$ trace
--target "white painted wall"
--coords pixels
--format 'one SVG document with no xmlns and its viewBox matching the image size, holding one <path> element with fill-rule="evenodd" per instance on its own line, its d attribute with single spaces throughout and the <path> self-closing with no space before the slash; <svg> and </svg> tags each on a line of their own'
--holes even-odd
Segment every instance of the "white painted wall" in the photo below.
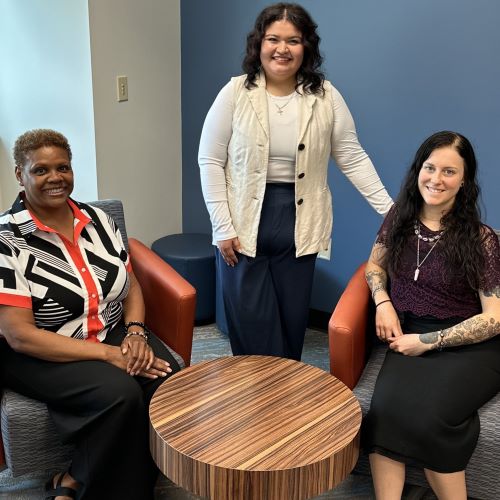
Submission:
<svg viewBox="0 0 500 500">
<path fill-rule="evenodd" d="M 128 233 L 147 244 L 164 235 L 181 232 L 182 214 L 181 194 L 182 170 L 181 165 L 180 0 L 89 0 L 89 13 L 94 105 L 95 138 L 97 158 L 97 178 L 99 198 L 120 198 L 124 203 Z M 129 101 L 119 103 L 116 99 L 116 75 L 128 75 Z"/>
<path fill-rule="evenodd" d="M 8 208 L 19 190 L 13 175 L 12 147 L 16 138 L 26 130 L 34 128 L 53 128 L 67 135 L 73 150 L 73 162 L 76 178 L 74 197 L 83 201 L 99 198 L 121 198 L 124 204 L 129 235 L 139 238 L 147 244 L 164 235 L 181 231 L 182 217 L 181 191 L 182 173 L 181 163 L 180 0 L 16 0 L 0 0 L 0 210 Z M 127 75 L 129 83 L 129 101 L 121 103 L 116 102 L 116 75 Z"/>
<path fill-rule="evenodd" d="M 27 130 L 35 128 L 53 128 L 67 135 L 74 155 L 73 166 L 76 178 L 75 198 L 84 200 L 95 199 L 97 194 L 92 92 L 87 0 L 0 0 L 0 209 L 4 210 L 10 206 L 18 191 L 13 172 L 12 147 L 17 137 Z"/>
</svg>

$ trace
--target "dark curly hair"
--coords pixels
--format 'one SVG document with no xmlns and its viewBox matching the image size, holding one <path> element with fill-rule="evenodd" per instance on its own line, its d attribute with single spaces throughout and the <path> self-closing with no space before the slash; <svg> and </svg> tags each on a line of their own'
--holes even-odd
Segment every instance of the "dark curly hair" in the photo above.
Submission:
<svg viewBox="0 0 500 500">
<path fill-rule="evenodd" d="M 70 162 L 73 156 L 67 138 L 59 132 L 49 129 L 35 129 L 26 132 L 19 136 L 15 142 L 13 149 L 13 155 L 16 167 L 22 168 L 28 158 L 29 153 L 42 147 L 53 146 L 63 149 L 67 152 Z"/>
<path fill-rule="evenodd" d="M 466 280 L 473 289 L 478 288 L 485 262 L 482 246 L 483 233 L 478 202 L 480 190 L 476 177 L 477 163 L 473 148 L 469 140 L 459 133 L 450 131 L 442 131 L 434 134 L 425 140 L 418 150 L 407 174 L 396 202 L 393 225 L 389 228 L 386 238 L 387 251 L 383 261 L 391 276 L 400 268 L 403 250 L 409 238 L 414 235 L 414 222 L 418 220 L 423 203 L 423 199 L 418 188 L 418 177 L 423 164 L 435 149 L 452 146 L 465 162 L 463 186 L 459 189 L 452 208 L 441 218 L 441 224 L 445 229 L 441 240 L 444 255 L 450 269 L 456 275 Z"/>
<path fill-rule="evenodd" d="M 269 25 L 277 21 L 286 20 L 293 24 L 302 34 L 304 51 L 303 62 L 297 73 L 296 91 L 300 84 L 306 93 L 315 94 L 324 94 L 323 82 L 325 78 L 320 68 L 323 60 L 319 50 L 320 38 L 316 31 L 317 25 L 306 10 L 302 6 L 292 3 L 278 3 L 267 7 L 258 15 L 253 29 L 247 36 L 246 54 L 241 67 L 247 75 L 245 86 L 249 89 L 256 86 L 255 81 L 261 67 L 260 53 L 262 40 Z"/>
</svg>

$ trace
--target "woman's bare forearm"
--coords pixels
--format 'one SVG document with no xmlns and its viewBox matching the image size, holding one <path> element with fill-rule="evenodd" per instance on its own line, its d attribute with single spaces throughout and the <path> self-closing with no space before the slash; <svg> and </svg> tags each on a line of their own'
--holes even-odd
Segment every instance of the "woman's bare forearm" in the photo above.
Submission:
<svg viewBox="0 0 500 500">
<path fill-rule="evenodd" d="M 144 322 L 145 314 L 145 306 L 141 288 L 139 282 L 132 271 L 130 274 L 130 288 L 127 296 L 123 302 L 124 314 L 124 320 L 126 324 L 131 321 L 136 322 Z M 142 329 L 135 324 L 134 329 L 137 330 Z"/>
<path fill-rule="evenodd" d="M 98 360 L 107 361 L 111 353 L 112 346 L 76 339 L 38 328 L 34 324 L 31 310 L 7 306 L 0 306 L 0 334 L 4 336 L 9 346 L 17 352 L 48 361 L 62 362 L 84 360 Z"/>
</svg>

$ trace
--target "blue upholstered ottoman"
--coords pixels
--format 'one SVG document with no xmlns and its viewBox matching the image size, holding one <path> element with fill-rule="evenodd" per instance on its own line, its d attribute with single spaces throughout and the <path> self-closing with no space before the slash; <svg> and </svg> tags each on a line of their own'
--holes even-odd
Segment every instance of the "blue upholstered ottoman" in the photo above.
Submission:
<svg viewBox="0 0 500 500">
<path fill-rule="evenodd" d="M 191 284 L 195 287 L 197 294 L 195 321 L 201 323 L 213 321 L 215 314 L 215 258 L 214 249 L 210 236 L 206 234 L 192 233 L 167 235 L 152 243 L 152 250 L 171 266 Z"/>
</svg>

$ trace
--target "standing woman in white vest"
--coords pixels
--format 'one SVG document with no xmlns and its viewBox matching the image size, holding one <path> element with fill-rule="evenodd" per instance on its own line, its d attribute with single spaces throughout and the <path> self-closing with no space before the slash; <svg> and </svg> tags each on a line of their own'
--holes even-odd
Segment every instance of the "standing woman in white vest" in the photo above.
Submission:
<svg viewBox="0 0 500 500">
<path fill-rule="evenodd" d="M 370 159 L 359 143 L 352 117 L 340 93 L 323 77 L 316 24 L 304 8 L 296 4 L 278 3 L 265 8 L 257 17 L 254 28 L 247 37 L 246 55 L 243 62 L 244 75 L 233 78 L 219 93 L 207 115 L 202 132 L 198 156 L 203 194 L 211 220 L 228 329 L 233 354 L 256 354 L 280 356 L 300 360 L 307 321 L 314 270 L 317 253 L 328 248 L 332 227 L 332 202 L 327 180 L 328 161 L 332 156 L 339 167 L 375 210 L 384 215 L 393 204 Z"/>
</svg>

